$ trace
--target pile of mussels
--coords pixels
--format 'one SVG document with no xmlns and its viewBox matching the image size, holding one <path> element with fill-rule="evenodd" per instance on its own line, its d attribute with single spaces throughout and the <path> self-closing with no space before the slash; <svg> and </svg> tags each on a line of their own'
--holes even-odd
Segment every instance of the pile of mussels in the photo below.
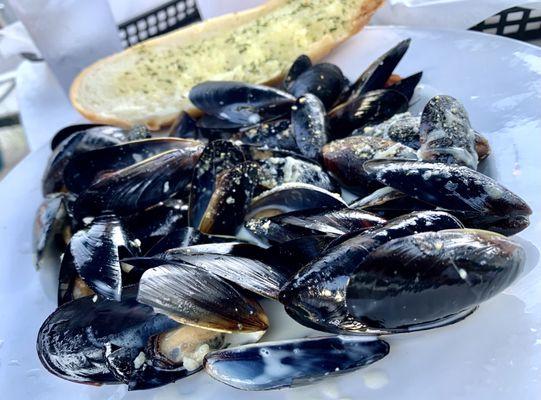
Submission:
<svg viewBox="0 0 541 400">
<path fill-rule="evenodd" d="M 466 110 L 455 98 L 442 95 L 431 98 L 419 118 L 407 110 L 422 73 L 403 78 L 392 73 L 410 45 L 406 39 L 378 59 L 352 84 L 335 64 L 314 64 L 305 56 L 298 57 L 279 88 L 233 82 L 206 82 L 193 87 L 188 97 L 203 114 L 197 119 L 183 112 L 167 137 L 153 137 L 142 127 L 125 130 L 114 126 L 78 125 L 60 130 L 52 141 L 53 150 L 43 180 L 44 201 L 38 212 L 34 230 L 37 267 L 56 261 L 59 266 L 58 308 L 42 323 L 36 349 L 45 368 L 62 378 L 86 384 L 127 384 L 130 390 L 152 388 L 172 382 L 203 369 L 216 379 L 237 388 L 256 390 L 286 387 L 348 372 L 375 362 L 389 354 L 389 345 L 377 336 L 432 328 L 452 323 L 469 315 L 479 304 L 505 289 L 519 276 L 525 261 L 525 251 L 508 237 L 527 227 L 530 208 L 521 198 L 475 169 L 490 152 L 488 141 L 471 127 Z M 270 325 L 259 301 L 263 298 L 279 301 L 293 320 L 328 335 L 286 341 L 258 343 Z M 358 198 L 348 205 L 341 195 L 344 190 Z"/>
</svg>

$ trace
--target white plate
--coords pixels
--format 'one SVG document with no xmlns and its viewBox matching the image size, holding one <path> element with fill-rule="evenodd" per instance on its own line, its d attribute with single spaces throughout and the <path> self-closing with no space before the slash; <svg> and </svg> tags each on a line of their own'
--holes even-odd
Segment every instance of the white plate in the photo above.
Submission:
<svg viewBox="0 0 541 400">
<path fill-rule="evenodd" d="M 162 388 L 143 392 L 126 393 L 125 386 L 93 387 L 71 383 L 55 377 L 42 369 L 35 352 L 35 337 L 40 324 L 55 307 L 54 289 L 44 286 L 42 275 L 34 271 L 31 252 L 31 230 L 34 213 L 41 200 L 40 179 L 49 151 L 44 147 L 23 161 L 0 185 L 0 337 L 0 379 L 1 397 L 8 399 L 156 399 L 282 399 L 412 399 L 536 399 L 541 391 L 541 268 L 534 269 L 504 293 L 485 303 L 474 315 L 455 325 L 436 330 L 388 338 L 391 345 L 391 355 L 367 369 L 311 386 L 289 390 L 261 393 L 242 392 L 218 383 L 201 373 Z M 411 48 L 397 70 L 402 75 L 424 70 L 423 82 L 437 92 L 453 95 L 465 104 L 475 128 L 489 137 L 493 152 L 486 166 L 489 174 L 526 199 L 534 210 L 531 226 L 519 236 L 539 246 L 541 230 L 541 50 L 523 43 L 498 37 L 463 31 L 431 30 L 374 27 L 367 29 L 340 47 L 329 59 L 341 66 L 350 77 L 355 77 L 375 58 L 402 39 L 413 37 Z M 526 242 L 530 268 L 537 264 L 538 253 L 535 247 Z"/>
</svg>

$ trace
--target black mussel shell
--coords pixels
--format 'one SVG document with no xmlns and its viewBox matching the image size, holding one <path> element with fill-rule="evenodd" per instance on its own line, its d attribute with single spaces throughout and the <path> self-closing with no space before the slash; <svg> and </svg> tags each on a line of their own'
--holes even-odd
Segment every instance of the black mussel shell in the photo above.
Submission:
<svg viewBox="0 0 541 400">
<path fill-rule="evenodd" d="M 206 372 L 219 381 L 239 389 L 248 390 L 266 390 L 305 385 L 328 376 L 334 376 L 353 371 L 376 362 L 386 356 L 389 351 L 389 346 L 385 341 L 360 337 L 330 336 L 261 343 L 249 345 L 213 352 L 207 355 L 204 363 Z"/>
<path fill-rule="evenodd" d="M 37 350 L 40 360 L 46 369 L 57 376 L 74 382 L 96 384 L 109 384 L 120 383 L 107 366 L 105 359 L 106 348 L 109 344 L 113 348 L 143 348 L 150 336 L 175 328 L 179 324 L 163 315 L 156 314 L 151 307 L 138 303 L 135 298 L 136 287 L 125 291 L 122 301 L 114 301 L 88 296 L 65 304 L 53 312 L 45 321 L 39 331 L 37 339 Z"/>
<path fill-rule="evenodd" d="M 186 157 L 195 158 L 199 157 L 203 149 L 203 144 L 198 141 L 189 139 L 167 138 L 156 138 L 129 142 L 96 150 L 86 152 L 73 157 L 67 165 L 64 171 L 64 178 L 67 189 L 73 193 L 80 193 L 85 190 L 101 176 L 127 167 L 141 161 L 157 155 L 166 151 L 176 149 L 185 153 Z"/>
<path fill-rule="evenodd" d="M 216 181 L 219 174 L 243 162 L 245 159 L 243 152 L 237 145 L 225 140 L 216 140 L 211 142 L 206 146 L 194 168 L 193 177 L 191 183 L 189 209 L 189 225 L 193 227 L 199 227 L 211 197 L 216 187 Z"/>
<path fill-rule="evenodd" d="M 282 243 L 275 244 L 266 249 L 264 257 L 284 267 L 284 272 L 290 278 L 298 272 L 302 267 L 321 255 L 334 239 L 334 237 L 326 235 L 314 235 L 312 236 L 305 236 Z"/>
<path fill-rule="evenodd" d="M 296 276 L 281 290 L 280 300 L 286 307 L 288 314 L 301 323 L 316 329 L 331 332 L 352 332 L 361 333 L 367 330 L 366 325 L 351 317 L 346 309 L 345 298 L 345 291 L 350 277 L 375 248 L 392 239 L 406 236 L 414 233 L 444 229 L 461 228 L 462 224 L 454 217 L 448 213 L 437 211 L 425 211 L 406 215 L 390 221 L 386 226 L 353 236 L 331 247 L 320 257 L 316 259 L 298 272 Z"/>
<path fill-rule="evenodd" d="M 415 89 L 419 83 L 422 77 L 423 72 L 419 72 L 409 76 L 401 79 L 397 82 L 387 87 L 389 89 L 397 91 L 401 93 L 410 101 L 414 93 Z"/>
<path fill-rule="evenodd" d="M 187 227 L 187 217 L 188 207 L 182 200 L 176 199 L 170 199 L 126 217 L 122 221 L 123 225 L 132 238 L 137 239 L 141 242 L 141 249 L 144 254 L 158 242 L 158 241 L 172 232 Z"/>
<path fill-rule="evenodd" d="M 352 135 L 374 136 L 394 141 L 402 144 L 416 150 L 420 147 L 419 135 L 420 117 L 416 117 L 407 112 L 394 115 L 394 116 L 389 119 L 379 124 L 358 129 L 352 132 Z"/>
<path fill-rule="evenodd" d="M 215 189 L 210 198 L 207 205 L 198 227 L 201 232 L 209 234 L 234 236 L 238 230 L 242 225 L 246 212 L 250 204 L 259 180 L 259 167 L 257 163 L 249 161 L 240 164 L 224 172 L 217 177 Z"/>
<path fill-rule="evenodd" d="M 207 271 L 241 287 L 247 290 L 265 297 L 273 299 L 277 299 L 280 288 L 286 283 L 287 277 L 281 270 L 254 258 L 252 254 L 248 257 L 224 254 L 202 253 L 195 253 L 188 248 L 175 250 L 175 249 L 170 250 L 164 254 L 164 258 L 168 260 L 188 264 Z M 227 246 L 230 244 L 222 244 L 222 246 Z M 259 250 L 263 252 L 264 248 Z"/>
<path fill-rule="evenodd" d="M 79 132 L 88 130 L 92 128 L 101 127 L 105 125 L 99 124 L 76 124 L 74 125 L 66 126 L 58 131 L 53 137 L 51 141 L 51 150 L 55 150 L 62 142 L 72 135 Z"/>
<path fill-rule="evenodd" d="M 306 236 L 315 235 L 327 235 L 336 237 L 354 231 L 360 231 L 384 225 L 387 221 L 368 212 L 346 208 L 332 210 L 310 209 L 281 214 L 267 218 L 253 219 L 246 222 L 246 227 L 250 232 L 261 240 L 270 243 L 283 243 L 288 241 Z"/>
<path fill-rule="evenodd" d="M 330 109 L 334 105 L 346 86 L 347 82 L 340 68 L 333 64 L 329 63 L 321 63 L 313 66 L 302 73 L 292 82 L 288 90 L 291 93 L 296 97 L 299 97 L 309 93 L 313 94 L 319 98 L 326 109 Z"/>
<path fill-rule="evenodd" d="M 268 319 L 260 305 L 254 300 L 248 298 L 230 284 L 221 278 L 202 269 L 191 265 L 175 263 L 161 266 L 147 270 L 142 276 L 139 284 L 138 301 L 144 304 L 151 305 L 157 310 L 171 316 L 176 320 L 185 324 L 218 331 L 229 332 L 254 332 L 265 331 L 268 326 Z"/>
<path fill-rule="evenodd" d="M 340 138 L 348 136 L 356 129 L 378 124 L 390 118 L 396 114 L 406 112 L 409 106 L 409 100 L 401 93 L 395 90 L 389 89 L 381 89 L 372 91 L 355 98 L 346 103 L 340 105 L 331 110 L 328 115 L 330 128 L 330 135 L 334 138 Z"/>
<path fill-rule="evenodd" d="M 349 312 L 362 323 L 379 329 L 394 330 L 407 330 L 419 325 L 438 321 L 469 308 L 474 307 L 505 289 L 514 281 L 523 268 L 525 257 L 525 253 L 521 246 L 502 236 L 489 231 L 452 230 L 448 231 L 421 233 L 389 241 L 372 252 L 351 278 L 347 290 L 346 301 Z"/>
<path fill-rule="evenodd" d="M 350 204 L 349 208 L 358 209 L 373 213 L 383 218 L 392 219 L 402 215 L 417 211 L 430 210 L 435 209 L 435 206 L 412 197 L 389 187 L 384 187 L 373 192 L 373 193 Z"/>
<path fill-rule="evenodd" d="M 145 256 L 152 256 L 163 253 L 170 249 L 210 243 L 224 243 L 237 240 L 233 237 L 209 235 L 203 233 L 192 227 L 185 227 L 173 230 L 163 237 L 150 249 L 146 252 Z"/>
<path fill-rule="evenodd" d="M 324 164 L 328 171 L 345 187 L 351 191 L 362 195 L 370 192 L 382 186 L 364 171 L 363 166 L 364 162 L 368 160 L 384 158 L 409 158 L 413 160 L 417 159 L 416 152 L 412 149 L 399 143 L 389 140 L 376 137 L 366 136 L 353 136 L 342 139 L 333 141 L 324 146 L 322 150 L 322 155 Z"/>
<path fill-rule="evenodd" d="M 322 146 L 327 143 L 327 130 L 326 111 L 322 103 L 315 95 L 307 93 L 298 98 L 296 104 L 292 107 L 291 122 L 291 129 L 296 141 L 297 146 L 302 154 L 312 159 L 319 159 Z"/>
<path fill-rule="evenodd" d="M 299 76 L 312 67 L 312 63 L 310 58 L 306 55 L 303 54 L 298 57 L 293 63 L 287 73 L 282 84 L 282 86 L 285 90 L 289 92 L 292 85 L 296 80 Z"/>
<path fill-rule="evenodd" d="M 112 215 L 101 215 L 92 221 L 88 228 L 78 231 L 73 235 L 64 255 L 61 268 L 67 271 L 72 267 L 91 289 L 98 294 L 109 299 L 120 300 L 122 284 L 119 249 L 122 248 L 122 252 L 128 255 L 138 255 L 137 243 L 131 242 L 125 233 L 118 219 Z"/>
<path fill-rule="evenodd" d="M 528 217 L 532 211 L 525 201 L 493 179 L 467 167 L 437 163 L 416 162 L 408 160 L 373 160 L 365 163 L 364 168 L 373 178 L 410 196 L 447 210 L 458 215 L 464 214 L 467 218 L 469 227 L 480 228 L 489 228 L 491 224 L 506 234 L 512 234 L 526 228 L 529 224 Z"/>
<path fill-rule="evenodd" d="M 104 212 L 114 212 L 120 215 L 132 214 L 137 211 L 142 210 L 174 196 L 178 192 L 184 190 L 192 177 L 192 170 L 198 158 L 198 154 L 190 153 L 180 150 L 171 150 L 159 154 L 125 168 L 103 176 L 98 179 L 86 190 L 80 194 L 75 204 L 75 208 L 77 216 L 97 215 Z"/>
<path fill-rule="evenodd" d="M 275 120 L 265 122 L 239 130 L 239 131 L 231 136 L 231 140 L 238 140 L 246 144 L 265 146 L 269 148 L 275 148 L 297 152 L 299 151 L 296 141 L 291 129 L 291 123 L 289 119 L 277 119 Z"/>
<path fill-rule="evenodd" d="M 75 132 L 57 145 L 50 156 L 42 178 L 42 191 L 43 195 L 58 192 L 64 189 L 64 171 L 71 158 L 78 154 L 97 149 L 122 143 L 125 137 L 124 131 L 120 128 L 105 126 L 100 126 L 81 131 Z"/>
<path fill-rule="evenodd" d="M 244 125 L 236 123 L 208 114 L 203 114 L 196 122 L 197 132 L 204 138 L 209 140 L 228 139 L 234 134 L 244 127 Z"/>
<path fill-rule="evenodd" d="M 183 111 L 178 117 L 176 122 L 171 128 L 169 132 L 169 137 L 197 139 L 199 138 L 199 135 L 197 127 L 196 120 L 189 115 L 188 113 Z"/>
<path fill-rule="evenodd" d="M 189 94 L 190 101 L 198 108 L 206 113 L 244 126 L 253 125 L 271 118 L 275 118 L 289 112 L 289 107 L 294 101 L 294 97 L 287 93 L 280 90 L 266 86 L 249 84 L 231 81 L 208 81 L 197 85 L 192 88 Z"/>
<path fill-rule="evenodd" d="M 370 91 L 384 88 L 386 83 L 398 64 L 401 60 L 408 49 L 412 39 L 407 39 L 398 43 L 398 44 L 373 62 L 359 77 L 354 83 L 351 88 L 350 100 Z"/>
<path fill-rule="evenodd" d="M 33 243 L 34 261 L 37 268 L 39 268 L 43 265 L 45 258 L 51 257 L 59 259 L 60 254 L 64 251 L 66 244 L 66 235 L 69 231 L 70 225 L 69 218 L 66 207 L 66 203 L 68 195 L 63 193 L 54 193 L 46 197 L 38 209 L 35 217 L 33 231 Z"/>
<path fill-rule="evenodd" d="M 347 205 L 339 195 L 313 185 L 297 182 L 283 184 L 265 192 L 254 198 L 245 219 L 258 218 L 280 214 L 292 211 L 319 208 L 341 208 Z"/>
<path fill-rule="evenodd" d="M 476 132 L 472 129 L 467 112 L 461 103 L 451 96 L 438 95 L 429 100 L 422 113 L 419 133 L 421 146 L 418 153 L 421 160 L 461 165 L 476 169 L 478 162 L 478 155 L 476 149 Z"/>
</svg>

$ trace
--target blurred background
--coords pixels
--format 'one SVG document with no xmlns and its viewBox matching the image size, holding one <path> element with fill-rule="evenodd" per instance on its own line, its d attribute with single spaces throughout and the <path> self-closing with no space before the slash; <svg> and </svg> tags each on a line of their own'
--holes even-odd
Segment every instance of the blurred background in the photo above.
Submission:
<svg viewBox="0 0 541 400">
<path fill-rule="evenodd" d="M 158 0 L 0 0 L 0 180 L 28 153 L 46 144 L 59 126 L 82 118 L 70 106 L 67 95 L 71 81 L 81 69 L 98 59 L 147 39 L 204 19 L 260 5 L 265 0 L 178 0 L 174 1 Z M 503 0 L 388 0 L 387 4 L 375 16 L 372 23 L 385 24 L 446 27 L 476 30 L 506 36 L 541 45 L 541 3 Z"/>
</svg>

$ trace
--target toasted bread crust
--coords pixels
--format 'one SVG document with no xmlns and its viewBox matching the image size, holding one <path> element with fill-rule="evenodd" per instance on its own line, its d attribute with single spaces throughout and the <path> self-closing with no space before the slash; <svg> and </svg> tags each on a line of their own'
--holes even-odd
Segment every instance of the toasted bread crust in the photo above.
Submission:
<svg viewBox="0 0 541 400">
<path fill-rule="evenodd" d="M 81 71 L 72 84 L 70 91 L 70 99 L 73 105 L 84 117 L 93 122 L 128 127 L 134 125 L 132 121 L 114 117 L 110 117 L 87 109 L 78 99 L 82 83 L 89 74 L 107 64 L 136 51 L 139 46 L 148 46 L 161 45 L 168 42 L 182 42 L 188 44 L 193 41 L 212 36 L 223 30 L 234 28 L 261 16 L 285 4 L 287 0 L 270 0 L 262 5 L 242 12 L 228 14 L 201 22 L 159 37 L 144 42 L 118 53 L 100 60 Z M 351 19 L 351 29 L 340 40 L 335 40 L 330 37 L 325 37 L 321 40 L 312 44 L 311 48 L 306 53 L 312 60 L 316 61 L 320 60 L 341 43 L 359 31 L 366 25 L 373 14 L 385 0 L 364 0 L 362 4 Z M 147 117 L 144 122 L 147 127 L 152 130 L 158 130 L 171 125 L 183 109 L 179 108 L 178 112 L 171 115 Z M 283 77 L 283 73 L 258 83 L 263 84 L 273 84 L 279 82 Z M 199 113 L 194 107 L 184 110 L 195 116 Z"/>
</svg>

